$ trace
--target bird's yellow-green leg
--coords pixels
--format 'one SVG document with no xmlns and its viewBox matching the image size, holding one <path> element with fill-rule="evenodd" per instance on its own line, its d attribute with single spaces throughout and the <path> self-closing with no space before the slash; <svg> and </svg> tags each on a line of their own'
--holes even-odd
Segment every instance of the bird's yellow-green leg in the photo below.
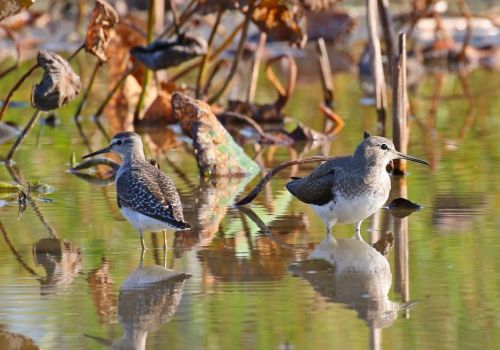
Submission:
<svg viewBox="0 0 500 350">
<path fill-rule="evenodd" d="M 145 244 L 142 231 L 138 231 L 141 241 L 141 244 L 142 250 L 148 249 L 147 248 Z"/>
<path fill-rule="evenodd" d="M 167 248 L 167 232 L 165 229 L 163 232 L 163 247 L 165 251 Z"/>
</svg>

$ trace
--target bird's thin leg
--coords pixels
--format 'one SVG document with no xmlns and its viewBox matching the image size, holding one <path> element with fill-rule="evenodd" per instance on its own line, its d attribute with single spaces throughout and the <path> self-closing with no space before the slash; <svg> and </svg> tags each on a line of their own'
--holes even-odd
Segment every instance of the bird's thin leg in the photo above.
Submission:
<svg viewBox="0 0 500 350">
<path fill-rule="evenodd" d="M 143 267 L 144 255 L 145 255 L 145 251 L 144 248 L 141 252 L 140 265 L 140 267 Z"/>
<path fill-rule="evenodd" d="M 326 232 L 326 236 L 329 237 L 331 234 L 331 228 L 329 224 L 327 224 L 326 227 L 327 228 Z"/>
<path fill-rule="evenodd" d="M 147 248 L 145 244 L 142 231 L 138 231 L 141 241 L 141 244 L 142 250 L 148 249 Z"/>
<path fill-rule="evenodd" d="M 165 251 L 167 248 L 167 233 L 165 229 L 163 232 L 163 247 Z"/>
<path fill-rule="evenodd" d="M 364 241 L 361 234 L 361 228 L 362 220 L 360 221 L 356 224 L 355 232 L 356 234 L 356 239 L 363 241 Z"/>
<path fill-rule="evenodd" d="M 164 249 L 164 254 L 163 259 L 164 267 L 167 268 L 167 251 L 168 250 Z"/>
</svg>

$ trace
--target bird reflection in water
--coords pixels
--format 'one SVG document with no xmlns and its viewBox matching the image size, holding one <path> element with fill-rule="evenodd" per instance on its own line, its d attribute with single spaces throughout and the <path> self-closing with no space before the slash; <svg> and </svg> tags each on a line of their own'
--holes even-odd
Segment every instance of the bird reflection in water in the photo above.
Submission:
<svg viewBox="0 0 500 350">
<path fill-rule="evenodd" d="M 291 272 L 295 275 L 307 280 L 315 290 L 330 301 L 344 304 L 358 313 L 358 317 L 364 320 L 370 329 L 370 337 L 372 348 L 380 348 L 380 329 L 391 326 L 398 316 L 398 312 L 409 305 L 402 305 L 389 299 L 388 294 L 391 288 L 392 276 L 389 263 L 385 257 L 373 247 L 363 241 L 349 238 L 336 238 L 330 235 L 316 247 L 306 260 L 290 266 Z"/>
<path fill-rule="evenodd" d="M 141 264 L 127 278 L 120 288 L 118 306 L 118 320 L 125 332 L 122 337 L 113 341 L 112 349 L 145 349 L 148 332 L 154 331 L 167 322 L 171 320 L 177 310 L 181 300 L 185 282 L 191 275 L 187 273 L 177 272 L 160 265 L 143 266 L 143 257 L 141 257 Z"/>
</svg>

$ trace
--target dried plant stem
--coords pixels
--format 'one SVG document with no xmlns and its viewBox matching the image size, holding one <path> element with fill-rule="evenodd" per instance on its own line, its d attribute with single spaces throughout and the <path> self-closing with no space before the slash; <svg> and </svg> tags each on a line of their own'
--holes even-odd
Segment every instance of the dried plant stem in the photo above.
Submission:
<svg viewBox="0 0 500 350">
<path fill-rule="evenodd" d="M 177 25 L 180 29 L 184 23 L 196 12 L 196 7 L 195 5 L 197 4 L 198 0 L 191 0 L 191 1 L 186 7 L 182 14 L 179 17 Z M 156 40 L 160 39 L 164 37 L 168 37 L 172 35 L 175 30 L 176 32 L 175 22 L 174 24 L 167 26 L 156 38 Z"/>
<path fill-rule="evenodd" d="M 378 32 L 377 13 L 377 0 L 367 0 L 367 19 L 370 45 L 372 56 L 373 73 L 375 85 L 375 93 L 377 117 L 379 133 L 381 136 L 385 135 L 386 113 L 387 103 L 386 86 L 382 62 L 382 58 Z"/>
<path fill-rule="evenodd" d="M 179 19 L 177 15 L 177 13 L 174 2 L 173 0 L 167 0 L 169 1 L 170 9 L 172 13 L 173 21 L 175 32 L 178 35 L 176 36 L 180 36 L 180 28 Z"/>
<path fill-rule="evenodd" d="M 69 57 L 67 60 L 68 62 L 72 62 L 71 61 L 79 52 L 85 48 L 85 44 L 83 44 L 77 48 Z"/>
<path fill-rule="evenodd" d="M 262 61 L 263 52 L 267 39 L 267 35 L 265 32 L 261 32 L 259 38 L 259 42 L 257 48 L 255 52 L 254 58 L 251 70 L 251 77 L 249 87 L 247 92 L 246 101 L 247 103 L 251 103 L 254 101 L 255 95 L 259 74 L 261 61 Z"/>
<path fill-rule="evenodd" d="M 387 54 L 389 61 L 392 65 L 392 60 L 396 53 L 395 36 L 396 38 L 395 32 L 392 15 L 391 14 L 389 4 L 389 0 L 378 0 L 378 8 L 384 36 L 385 45 Z M 392 72 L 392 67 L 390 71 Z"/>
<path fill-rule="evenodd" d="M 217 15 L 216 20 L 212 28 L 207 45 L 207 50 L 205 54 L 202 59 L 200 68 L 197 79 L 196 90 L 196 98 L 199 99 L 201 98 L 201 89 L 202 83 L 205 78 L 206 70 L 209 59 L 210 53 L 211 48 L 220 24 L 221 19 L 224 12 L 224 8 L 222 5 L 219 10 Z"/>
<path fill-rule="evenodd" d="M 16 141 L 10 150 L 5 160 L 6 163 L 10 163 L 12 158 L 21 144 L 24 139 L 27 135 L 35 123 L 39 118 L 41 114 L 41 110 L 35 110 L 34 114 L 33 115 L 28 123 L 22 132 L 16 140 Z"/>
<path fill-rule="evenodd" d="M 243 27 L 245 21 L 241 22 L 233 31 L 215 51 L 209 55 L 208 60 L 211 61 L 218 57 L 221 53 L 229 47 L 233 41 L 235 37 Z M 182 70 L 170 78 L 167 82 L 173 82 L 182 77 L 189 72 L 197 67 L 201 64 L 201 60 L 198 60 L 193 63 Z"/>
<path fill-rule="evenodd" d="M 249 194 L 242 199 L 237 202 L 236 201 L 236 205 L 244 205 L 252 202 L 255 197 L 262 191 L 264 187 L 271 179 L 275 175 L 282 170 L 292 166 L 297 165 L 314 162 L 318 162 L 327 161 L 334 159 L 336 157 L 324 156 L 314 156 L 298 160 L 293 160 L 282 163 L 275 167 L 265 175 L 257 185 L 251 190 Z"/>
<path fill-rule="evenodd" d="M 246 41 L 248 29 L 252 15 L 254 7 L 253 2 L 251 2 L 246 14 L 241 35 L 236 54 L 233 61 L 230 71 L 224 82 L 222 86 L 213 96 L 209 98 L 207 102 L 211 104 L 218 100 L 222 95 L 225 91 L 229 85 L 237 70 L 240 59 L 243 51 L 244 45 Z"/>
<path fill-rule="evenodd" d="M 1 121 L 4 114 L 7 109 L 11 99 L 13 95 L 22 84 L 39 66 L 38 64 L 35 64 L 18 80 L 16 84 L 12 87 L 3 103 L 2 108 L 0 111 L 0 119 Z"/>
<path fill-rule="evenodd" d="M 151 78 L 151 70 L 146 67 L 145 66 L 146 70 L 143 79 L 141 92 L 134 114 L 134 122 L 138 121 L 142 107 L 143 106 L 147 87 Z M 150 0 L 149 3 L 148 11 L 147 34 L 146 38 L 147 44 L 151 43 L 153 37 L 154 23 L 154 16 L 155 0 Z"/>
<path fill-rule="evenodd" d="M 466 57 L 466 53 L 468 46 L 469 46 L 472 39 L 472 35 L 471 14 L 470 10 L 467 4 L 464 0 L 457 0 L 457 4 L 459 7 L 461 14 L 465 17 L 466 21 L 466 33 L 461 51 L 459 55 L 460 62 L 461 61 L 465 61 Z"/>
<path fill-rule="evenodd" d="M 77 123 L 84 104 L 86 101 L 94 83 L 98 70 L 102 67 L 103 63 L 99 60 L 94 67 L 86 89 L 85 88 L 84 94 L 75 112 L 74 117 L 74 119 Z"/>
<path fill-rule="evenodd" d="M 399 49 L 398 56 L 394 58 L 393 87 L 393 139 L 396 149 L 403 153 L 407 153 L 408 138 L 407 137 L 407 111 L 406 74 L 406 37 L 404 33 L 399 33 Z M 402 159 L 394 160 L 393 174 L 402 175 L 406 173 L 406 161 Z"/>
<path fill-rule="evenodd" d="M 241 120 L 245 122 L 255 129 L 257 133 L 262 139 L 271 141 L 275 143 L 282 143 L 282 140 L 264 131 L 258 123 L 253 119 L 243 114 L 235 112 L 227 111 L 217 115 L 217 117 L 224 118 L 232 118 Z"/>
<path fill-rule="evenodd" d="M 41 277 L 23 260 L 22 255 L 17 252 L 9 238 L 6 230 L 2 223 L 0 221 L 0 231 L 1 231 L 5 241 L 7 245 L 15 257 L 17 261 L 21 264 L 26 271 L 31 274 L 31 275 Z"/>
<path fill-rule="evenodd" d="M 332 74 L 328 54 L 325 42 L 323 38 L 319 38 L 317 42 L 317 50 L 319 65 L 321 76 L 321 81 L 323 90 L 324 98 L 324 103 L 327 107 L 332 108 L 334 104 L 334 87 L 332 79 Z"/>
<path fill-rule="evenodd" d="M 122 76 L 121 76 L 113 87 L 108 93 L 103 101 L 100 105 L 96 112 L 94 114 L 95 118 L 98 119 L 102 116 L 104 109 L 118 90 L 124 83 L 126 79 L 131 73 L 133 71 L 133 67 L 125 71 Z"/>
</svg>

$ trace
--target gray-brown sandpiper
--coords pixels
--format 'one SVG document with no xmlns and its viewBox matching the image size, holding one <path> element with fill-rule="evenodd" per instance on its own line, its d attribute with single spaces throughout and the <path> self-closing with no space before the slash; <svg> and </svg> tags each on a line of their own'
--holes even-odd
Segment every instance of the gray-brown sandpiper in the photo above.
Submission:
<svg viewBox="0 0 500 350">
<path fill-rule="evenodd" d="M 163 231 L 165 243 L 165 230 L 171 229 L 182 230 L 191 227 L 184 220 L 182 204 L 178 193 L 171 179 L 155 166 L 151 164 L 146 160 L 141 139 L 138 134 L 131 132 L 123 132 L 115 135 L 111 140 L 108 146 L 97 151 L 84 156 L 86 158 L 105 153 L 113 152 L 118 154 L 123 161 L 116 175 L 117 203 L 123 215 L 135 228 L 140 236 L 142 248 L 145 249 L 143 231 L 158 232 Z"/>
<path fill-rule="evenodd" d="M 320 165 L 310 174 L 303 178 L 295 178 L 286 184 L 286 189 L 303 202 L 309 204 L 321 218 L 327 227 L 327 235 L 329 235 L 331 227 L 336 223 L 346 223 L 355 224 L 356 239 L 363 240 L 360 232 L 362 221 L 380 209 L 388 199 L 391 186 L 390 176 L 386 170 L 387 163 L 395 159 L 404 159 L 428 165 L 428 162 L 401 153 L 396 150 L 394 144 L 387 138 L 371 135 L 365 131 L 364 139 L 357 147 L 353 155 L 335 158 Z"/>
</svg>

